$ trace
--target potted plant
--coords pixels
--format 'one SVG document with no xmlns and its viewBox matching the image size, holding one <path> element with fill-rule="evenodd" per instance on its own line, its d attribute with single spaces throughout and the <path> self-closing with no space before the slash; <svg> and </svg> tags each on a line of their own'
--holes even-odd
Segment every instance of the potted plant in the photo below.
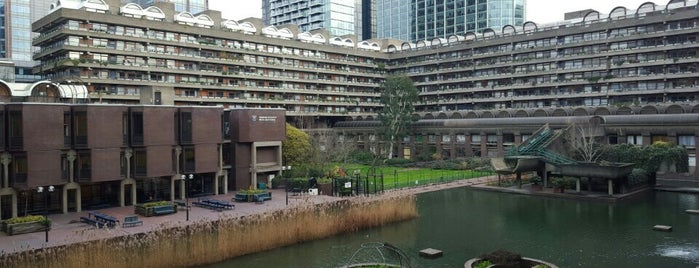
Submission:
<svg viewBox="0 0 699 268">
<path fill-rule="evenodd" d="M 554 188 L 554 193 L 564 193 L 565 188 L 571 189 L 575 187 L 575 179 L 574 179 L 570 177 L 557 177 L 551 180 L 551 182 Z"/>
<path fill-rule="evenodd" d="M 553 187 L 553 192 L 556 193 L 564 193 L 565 188 L 566 184 L 566 179 L 561 177 L 556 177 L 551 180 L 551 183 Z"/>
<path fill-rule="evenodd" d="M 531 189 L 535 191 L 541 191 L 542 189 L 542 179 L 540 176 L 536 175 L 532 177 L 531 177 L 529 181 L 531 182 Z"/>
</svg>

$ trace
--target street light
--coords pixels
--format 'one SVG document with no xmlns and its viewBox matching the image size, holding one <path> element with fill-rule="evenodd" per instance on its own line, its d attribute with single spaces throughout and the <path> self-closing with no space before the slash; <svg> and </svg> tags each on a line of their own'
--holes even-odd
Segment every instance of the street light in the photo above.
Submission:
<svg viewBox="0 0 699 268">
<path fill-rule="evenodd" d="M 48 186 L 46 190 L 46 192 L 43 186 L 38 186 L 37 190 L 38 193 L 43 194 L 45 206 L 45 210 L 44 214 L 45 218 L 45 242 L 49 243 L 49 238 L 48 233 L 49 235 L 49 229 L 50 225 L 48 217 L 48 208 L 49 204 L 48 199 L 49 194 L 55 190 L 55 186 Z"/>
<path fill-rule="evenodd" d="M 184 175 L 185 174 L 181 175 L 182 180 L 185 182 L 185 204 L 186 216 L 186 220 L 189 221 L 189 209 L 188 194 L 189 192 L 188 181 L 193 179 L 194 178 L 194 174 Z M 186 179 L 188 178 L 189 180 Z"/>
<path fill-rule="evenodd" d="M 286 205 L 290 204 L 289 203 L 288 193 L 289 187 L 289 182 L 288 177 L 286 180 L 285 187 Z M 291 170 L 292 167 L 290 166 L 282 166 L 282 171 Z M 283 173 L 282 174 L 282 178 L 284 178 Z"/>
</svg>

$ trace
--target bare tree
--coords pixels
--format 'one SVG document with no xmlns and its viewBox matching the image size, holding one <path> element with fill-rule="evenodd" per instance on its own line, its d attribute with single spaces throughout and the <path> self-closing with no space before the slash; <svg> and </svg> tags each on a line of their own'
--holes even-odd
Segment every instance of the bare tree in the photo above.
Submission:
<svg viewBox="0 0 699 268">
<path fill-rule="evenodd" d="M 584 162 L 597 162 L 602 155 L 604 154 L 608 147 L 603 141 L 604 135 L 599 135 L 602 131 L 599 124 L 594 119 L 592 122 L 585 124 L 574 124 L 570 126 L 567 132 L 567 139 L 571 148 Z"/>
</svg>

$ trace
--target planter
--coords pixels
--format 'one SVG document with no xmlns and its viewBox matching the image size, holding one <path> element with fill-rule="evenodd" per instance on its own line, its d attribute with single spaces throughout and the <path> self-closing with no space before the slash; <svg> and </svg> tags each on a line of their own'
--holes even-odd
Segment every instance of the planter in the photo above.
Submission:
<svg viewBox="0 0 699 268">
<path fill-rule="evenodd" d="M 48 227 L 50 231 L 50 226 L 46 226 L 46 224 L 42 221 L 38 221 L 36 222 L 21 223 L 13 224 L 7 224 L 3 222 L 2 226 L 2 230 L 8 235 L 12 235 L 28 233 L 45 231 Z"/>
<path fill-rule="evenodd" d="M 134 206 L 134 210 L 135 214 L 141 215 L 147 217 L 163 215 L 172 214 L 177 212 L 177 206 L 173 204 L 168 205 L 150 206 L 147 207 L 142 204 L 138 204 Z"/>
<path fill-rule="evenodd" d="M 271 200 L 272 196 L 271 192 L 264 191 L 266 192 L 256 193 L 252 193 L 240 192 L 236 193 L 233 199 L 236 201 L 241 202 L 254 202 L 261 198 L 262 201 Z"/>
<path fill-rule="evenodd" d="M 541 191 L 543 190 L 543 186 L 540 184 L 532 184 L 531 186 L 531 190 L 534 191 Z"/>
</svg>

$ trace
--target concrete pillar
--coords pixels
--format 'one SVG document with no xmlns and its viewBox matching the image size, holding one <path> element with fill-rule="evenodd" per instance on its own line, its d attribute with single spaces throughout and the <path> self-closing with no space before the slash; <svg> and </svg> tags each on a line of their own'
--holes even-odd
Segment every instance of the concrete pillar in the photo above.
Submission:
<svg viewBox="0 0 699 268">
<path fill-rule="evenodd" d="M 520 145 L 522 142 L 522 136 L 521 132 L 517 131 L 515 131 L 514 134 L 514 144 L 516 145 Z"/>
<path fill-rule="evenodd" d="M 487 133 L 485 132 L 481 132 L 480 135 L 480 152 L 481 150 L 480 156 L 483 157 L 488 157 L 487 140 Z"/>
<path fill-rule="evenodd" d="M 497 150 L 496 155 L 499 157 L 503 157 L 504 155 L 504 140 L 502 131 L 498 131 L 496 135 L 497 135 L 497 146 L 496 144 Z"/>
<path fill-rule="evenodd" d="M 543 182 L 543 187 L 546 188 L 548 187 L 548 174 L 545 169 L 542 176 Z"/>
<path fill-rule="evenodd" d="M 608 193 L 609 195 L 613 195 L 613 181 L 610 179 L 607 180 L 608 184 Z"/>
<path fill-rule="evenodd" d="M 471 145 L 472 141 L 472 137 L 471 137 L 470 133 L 465 133 L 465 148 L 466 154 L 465 152 L 465 157 L 472 157 L 473 155 L 473 150 Z"/>
<path fill-rule="evenodd" d="M 578 177 L 576 179 L 576 192 L 579 193 L 581 192 L 581 179 L 582 178 Z"/>
<path fill-rule="evenodd" d="M 224 195 L 228 193 L 228 172 L 223 172 L 223 193 Z"/>
<path fill-rule="evenodd" d="M 642 145 L 651 145 L 652 143 L 651 135 L 650 132 L 643 132 L 642 135 L 643 142 Z"/>
<path fill-rule="evenodd" d="M 435 133 L 435 153 L 436 153 L 442 157 L 443 160 L 445 156 L 443 155 L 442 154 L 443 149 L 442 142 L 442 137 L 441 133 Z"/>
<path fill-rule="evenodd" d="M 0 188 L 9 188 L 9 164 L 11 163 L 12 159 L 11 155 L 9 153 L 5 152 L 0 157 L 0 162 L 1 162 L 3 166 L 2 181 L 2 185 L 0 185 Z"/>
<path fill-rule="evenodd" d="M 68 183 L 70 183 L 74 182 L 75 175 L 75 171 L 74 169 L 75 165 L 74 163 L 77 158 L 77 153 L 74 151 L 76 150 L 70 150 L 67 154 L 67 159 L 69 162 L 69 174 Z"/>
</svg>

